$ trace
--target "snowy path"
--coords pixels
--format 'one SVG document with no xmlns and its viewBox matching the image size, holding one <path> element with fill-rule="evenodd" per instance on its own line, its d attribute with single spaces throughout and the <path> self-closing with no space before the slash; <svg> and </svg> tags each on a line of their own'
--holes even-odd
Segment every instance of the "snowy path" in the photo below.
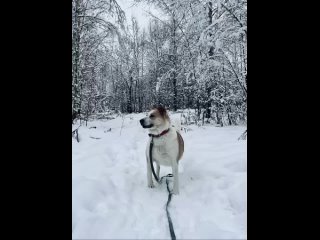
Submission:
<svg viewBox="0 0 320 240">
<path fill-rule="evenodd" d="M 79 129 L 80 143 L 72 139 L 72 239 L 170 239 L 170 235 L 165 210 L 165 204 L 167 200 L 167 192 L 165 184 L 152 189 L 147 188 L 146 173 L 145 149 L 148 138 L 146 130 L 141 128 L 138 121 L 145 114 L 134 114 L 126 116 L 120 137 L 121 118 L 107 121 L 96 121 L 88 123 L 88 128 L 83 126 Z M 246 156 L 246 142 L 237 140 L 246 127 L 220 127 L 208 126 L 203 127 L 192 126 L 192 131 L 182 134 L 185 142 L 185 153 L 180 165 L 180 195 L 174 195 L 169 207 L 177 239 L 246 239 L 246 175 L 247 171 Z M 161 176 L 171 172 L 170 168 L 161 167 Z M 95 140 L 89 137 L 101 138 Z M 98 127 L 90 129 L 93 125 Z M 111 132 L 106 131 L 111 127 Z"/>
</svg>

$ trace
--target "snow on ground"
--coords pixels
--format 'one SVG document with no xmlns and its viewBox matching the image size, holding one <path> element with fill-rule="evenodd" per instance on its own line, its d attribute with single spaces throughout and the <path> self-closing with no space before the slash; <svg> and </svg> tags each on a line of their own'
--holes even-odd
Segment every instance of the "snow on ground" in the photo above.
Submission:
<svg viewBox="0 0 320 240">
<path fill-rule="evenodd" d="M 166 216 L 165 207 L 168 195 L 165 183 L 153 189 L 147 187 L 145 151 L 148 138 L 147 131 L 141 127 L 138 120 L 146 114 L 132 114 L 125 116 L 124 120 L 120 117 L 110 120 L 88 122 L 88 127 L 83 126 L 79 127 L 80 142 L 72 141 L 72 239 L 171 239 Z M 237 140 L 246 128 L 242 126 L 223 127 L 207 126 L 202 127 L 190 126 L 191 130 L 182 134 L 185 142 L 185 151 L 184 156 L 180 163 L 179 175 L 180 179 L 180 195 L 173 195 L 169 210 L 172 218 L 177 239 L 246 239 L 247 180 L 246 141 Z M 160 176 L 171 173 L 171 168 L 161 167 Z"/>
</svg>

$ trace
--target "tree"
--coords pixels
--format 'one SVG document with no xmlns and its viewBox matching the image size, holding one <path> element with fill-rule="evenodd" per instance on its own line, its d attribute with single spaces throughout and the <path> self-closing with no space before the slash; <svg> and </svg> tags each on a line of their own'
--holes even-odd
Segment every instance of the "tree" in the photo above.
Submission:
<svg viewBox="0 0 320 240">
<path fill-rule="evenodd" d="M 124 12 L 121 9 L 115 0 L 73 0 L 72 3 L 72 108 L 73 112 L 80 110 L 83 112 L 84 108 L 87 115 L 93 111 L 92 106 L 94 98 L 94 87 L 96 79 L 96 72 L 99 67 L 97 63 L 97 60 L 102 52 L 103 52 L 102 47 L 106 38 L 113 36 L 118 33 L 118 29 L 116 25 L 121 25 L 125 18 Z M 108 21 L 111 15 L 115 15 L 115 23 Z"/>
</svg>

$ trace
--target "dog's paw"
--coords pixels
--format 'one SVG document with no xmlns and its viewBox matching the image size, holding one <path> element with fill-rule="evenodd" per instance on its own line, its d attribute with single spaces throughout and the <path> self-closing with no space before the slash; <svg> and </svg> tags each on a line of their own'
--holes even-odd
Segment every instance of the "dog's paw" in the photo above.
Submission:
<svg viewBox="0 0 320 240">
<path fill-rule="evenodd" d="M 152 183 L 149 183 L 148 186 L 150 188 L 154 188 L 156 186 Z"/>
</svg>

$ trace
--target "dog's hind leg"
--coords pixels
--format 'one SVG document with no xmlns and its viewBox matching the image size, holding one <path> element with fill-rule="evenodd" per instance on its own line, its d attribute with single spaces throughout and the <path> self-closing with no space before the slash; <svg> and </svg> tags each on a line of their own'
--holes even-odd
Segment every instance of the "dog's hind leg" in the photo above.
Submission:
<svg viewBox="0 0 320 240">
<path fill-rule="evenodd" d="M 156 173 L 159 180 L 160 178 L 160 164 L 156 163 L 157 167 L 157 171 L 156 169 L 157 172 Z"/>
</svg>

